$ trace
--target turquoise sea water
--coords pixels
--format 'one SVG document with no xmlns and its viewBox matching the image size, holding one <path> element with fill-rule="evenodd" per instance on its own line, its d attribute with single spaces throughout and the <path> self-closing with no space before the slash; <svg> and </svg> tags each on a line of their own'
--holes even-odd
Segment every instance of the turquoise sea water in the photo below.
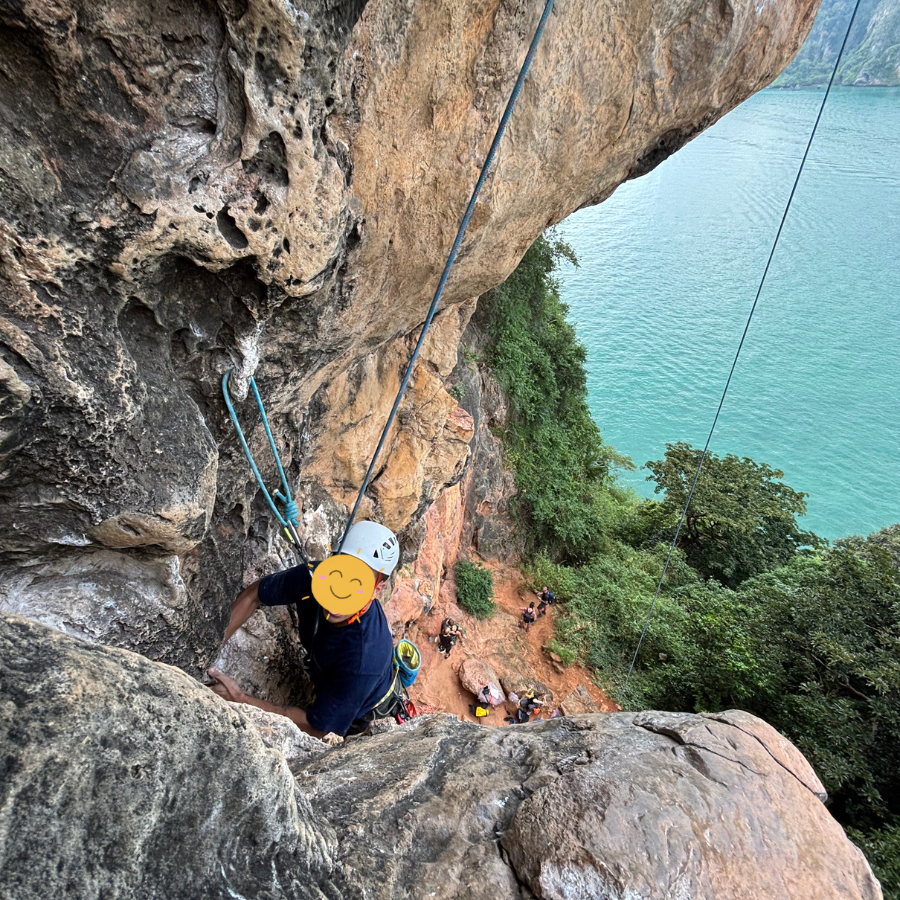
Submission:
<svg viewBox="0 0 900 900">
<path fill-rule="evenodd" d="M 841 88 L 830 97 L 711 444 L 713 453 L 746 455 L 784 470 L 786 484 L 810 494 L 804 526 L 828 538 L 867 533 L 900 520 L 900 89 Z M 665 443 L 684 440 L 703 446 L 822 95 L 817 91 L 759 93 L 644 178 L 623 185 L 606 203 L 572 215 L 557 229 L 578 253 L 582 266 L 561 271 L 562 294 L 588 353 L 589 403 L 606 441 L 640 465 L 663 456 Z M 644 495 L 653 495 L 641 469 L 622 477 Z"/>
</svg>

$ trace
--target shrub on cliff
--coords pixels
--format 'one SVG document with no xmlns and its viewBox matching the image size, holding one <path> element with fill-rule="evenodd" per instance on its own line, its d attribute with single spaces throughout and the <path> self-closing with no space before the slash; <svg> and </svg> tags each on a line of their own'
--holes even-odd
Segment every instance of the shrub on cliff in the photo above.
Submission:
<svg viewBox="0 0 900 900">
<path fill-rule="evenodd" d="M 648 628 L 624 702 L 628 707 L 710 712 L 737 707 L 763 717 L 795 743 L 808 758 L 831 795 L 831 811 L 842 824 L 859 829 L 857 839 L 872 855 L 872 861 L 885 883 L 887 899 L 900 900 L 900 841 L 897 830 L 900 806 L 900 525 L 864 538 L 850 538 L 812 555 L 795 555 L 789 564 L 746 581 L 735 591 L 699 577 L 677 550 Z M 557 639 L 598 670 L 606 686 L 621 686 L 658 580 L 665 545 L 633 549 L 622 544 L 578 568 L 556 566 L 545 559 L 537 560 L 535 580 L 554 585 L 563 604 L 557 616 Z"/>
<path fill-rule="evenodd" d="M 491 572 L 479 564 L 470 562 L 466 560 L 459 560 L 455 567 L 456 589 L 458 603 L 465 610 L 479 619 L 486 619 L 491 617 L 496 609 L 496 605 L 493 601 L 493 580 Z"/>
<path fill-rule="evenodd" d="M 617 514 L 616 504 L 603 489 L 611 464 L 631 464 L 604 445 L 586 403 L 585 349 L 577 338 L 573 326 L 566 321 L 567 308 L 560 299 L 558 282 L 552 274 L 563 259 L 577 265 L 575 254 L 565 242 L 543 236 L 536 240 L 508 280 L 480 299 L 478 316 L 489 337 L 487 360 L 510 402 L 510 415 L 503 439 L 506 459 L 515 474 L 518 492 L 512 507 L 532 549 L 541 549 L 562 560 L 583 561 L 598 551 Z"/>
</svg>

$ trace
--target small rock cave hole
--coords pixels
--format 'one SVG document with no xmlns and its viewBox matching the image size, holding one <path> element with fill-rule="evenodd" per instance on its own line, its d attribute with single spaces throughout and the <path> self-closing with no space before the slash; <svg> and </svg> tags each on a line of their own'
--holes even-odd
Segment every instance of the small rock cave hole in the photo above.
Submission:
<svg viewBox="0 0 900 900">
<path fill-rule="evenodd" d="M 227 242 L 235 249 L 242 250 L 248 247 L 248 240 L 244 233 L 239 229 L 235 220 L 228 210 L 228 206 L 224 206 L 219 212 L 216 217 L 217 225 L 220 232 Z"/>
</svg>

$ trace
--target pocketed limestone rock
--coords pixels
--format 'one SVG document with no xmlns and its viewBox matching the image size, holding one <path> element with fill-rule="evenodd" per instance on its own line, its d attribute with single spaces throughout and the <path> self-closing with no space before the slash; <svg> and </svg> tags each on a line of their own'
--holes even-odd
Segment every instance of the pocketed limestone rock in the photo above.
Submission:
<svg viewBox="0 0 900 900">
<path fill-rule="evenodd" d="M 126 637 L 142 630 L 141 597 L 156 592 L 155 564 L 177 555 L 189 606 L 177 624 L 160 619 L 160 647 L 189 649 L 155 654 L 196 673 L 215 655 L 229 604 L 251 571 L 277 559 L 280 533 L 253 480 L 222 400 L 221 377 L 230 370 L 237 412 L 270 487 L 276 471 L 248 380 L 258 381 L 288 478 L 302 503 L 310 551 L 320 555 L 337 539 L 380 434 L 486 153 L 544 5 L 539 0 L 460 2 L 195 0 L 164 4 L 150 0 L 31 0 L 7 5 L 0 22 L 0 460 L 0 566 L 6 572 L 34 563 L 67 566 L 88 551 L 120 552 L 136 562 L 135 604 L 121 600 L 104 623 L 85 610 L 89 587 L 70 609 L 71 628 L 107 635 L 123 620 Z M 567 0 L 554 8 L 493 170 L 487 178 L 432 328 L 361 510 L 412 536 L 440 492 L 463 479 L 469 484 L 463 541 L 487 555 L 515 548 L 503 510 L 513 488 L 495 440 L 445 390 L 476 297 L 505 280 L 537 236 L 579 208 L 604 201 L 621 184 L 650 170 L 779 74 L 809 30 L 819 0 L 632 0 Z"/>
</svg>

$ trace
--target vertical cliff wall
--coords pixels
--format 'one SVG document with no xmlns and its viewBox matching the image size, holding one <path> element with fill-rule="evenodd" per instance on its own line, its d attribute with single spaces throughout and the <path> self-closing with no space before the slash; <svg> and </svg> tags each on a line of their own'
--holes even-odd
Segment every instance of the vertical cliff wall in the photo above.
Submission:
<svg viewBox="0 0 900 900">
<path fill-rule="evenodd" d="M 0 604 L 5 608 L 199 672 L 215 654 L 231 598 L 244 580 L 282 563 L 280 547 L 222 407 L 219 380 L 230 369 L 239 399 L 253 374 L 261 385 L 291 480 L 298 486 L 310 554 L 321 554 L 338 534 L 383 422 L 472 185 L 541 11 L 539 0 L 346 0 L 195 0 L 166 4 L 144 0 L 22 0 L 0 5 L 0 534 Z M 363 511 L 403 533 L 406 559 L 415 554 L 422 518 L 441 491 L 462 478 L 476 426 L 445 389 L 475 297 L 503 280 L 538 233 L 583 205 L 601 202 L 623 181 L 644 173 L 778 74 L 806 36 L 819 0 L 558 0 L 495 169 L 485 188 L 420 366 Z M 265 445 L 252 403 L 238 406 L 257 452 Z"/>
</svg>

